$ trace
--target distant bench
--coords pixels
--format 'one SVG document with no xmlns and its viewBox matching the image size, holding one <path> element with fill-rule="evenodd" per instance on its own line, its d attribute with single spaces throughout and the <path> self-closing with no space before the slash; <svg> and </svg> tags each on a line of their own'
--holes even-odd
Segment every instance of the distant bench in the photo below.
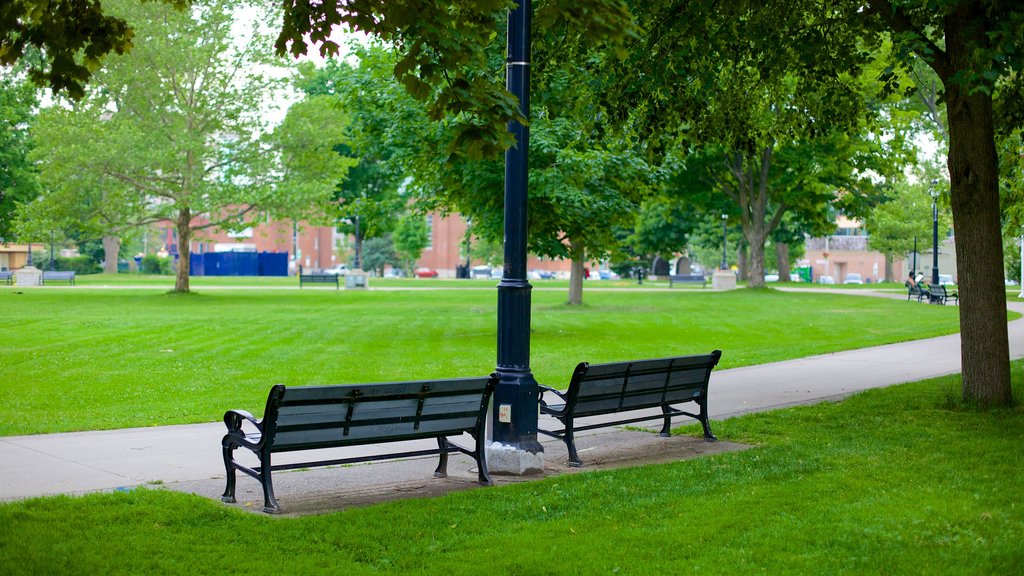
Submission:
<svg viewBox="0 0 1024 576">
<path fill-rule="evenodd" d="M 339 276 L 331 274 L 300 274 L 300 290 L 303 285 L 308 283 L 313 284 L 334 284 L 337 290 L 340 287 Z"/>
<path fill-rule="evenodd" d="M 929 292 L 921 287 L 922 286 L 918 283 L 911 284 L 909 281 L 905 283 L 908 289 L 908 294 L 907 298 L 909 302 L 912 298 L 916 298 L 918 302 L 922 302 L 923 299 L 931 297 L 930 296 Z"/>
<path fill-rule="evenodd" d="M 41 279 L 43 286 L 49 282 L 67 282 L 71 285 L 75 285 L 75 272 L 71 271 L 43 271 Z"/>
<path fill-rule="evenodd" d="M 701 284 L 704 289 L 707 283 L 706 278 L 703 274 L 686 274 L 682 275 L 669 275 L 670 289 L 675 283 L 684 284 Z"/>
<path fill-rule="evenodd" d="M 9 271 L 0 271 L 0 281 L 9 285 L 13 284 L 13 272 Z"/>
<path fill-rule="evenodd" d="M 937 284 L 939 285 L 930 284 L 928 290 L 930 301 L 943 305 L 945 305 L 949 299 L 953 299 L 958 305 L 958 292 L 955 290 L 948 290 L 945 285 Z"/>
<path fill-rule="evenodd" d="M 236 469 L 262 482 L 265 513 L 277 513 L 280 509 L 274 495 L 271 477 L 272 471 L 438 454 L 441 458 L 433 476 L 446 478 L 448 453 L 459 452 L 472 456 L 476 461 L 480 484 L 491 485 L 484 452 L 486 410 L 497 376 L 486 377 L 374 384 L 297 387 L 274 386 L 269 393 L 263 418 L 260 422 L 244 410 L 232 410 L 225 413 L 226 434 L 221 441 L 227 476 L 222 501 L 235 502 Z M 278 465 L 271 464 L 273 453 L 385 443 L 417 439 L 436 439 L 439 448 L 367 456 Z M 245 448 L 252 451 L 261 462 L 257 470 L 246 467 L 233 459 L 236 448 Z M 470 450 L 449 442 L 446 437 L 462 435 L 465 431 L 475 438 L 475 449 Z M 255 429 L 245 432 L 242 427 L 247 421 Z"/>
<path fill-rule="evenodd" d="M 710 429 L 707 407 L 707 391 L 711 371 L 719 362 L 721 351 L 715 350 L 712 354 L 592 365 L 585 362 L 578 364 L 565 393 L 547 386 L 540 386 L 540 412 L 558 419 L 565 428 L 558 430 L 538 430 L 538 432 L 564 441 L 568 450 L 570 466 L 582 466 L 575 446 L 574 433 L 597 428 L 663 418 L 664 422 L 660 435 L 666 437 L 670 435 L 671 417 L 685 415 L 696 419 L 702 424 L 705 440 L 716 440 Z M 663 414 L 642 416 L 581 426 L 576 425 L 576 419 L 660 407 Z M 699 413 L 684 412 L 671 406 L 692 401 L 699 407 Z M 557 397 L 556 403 L 545 402 L 545 393 Z"/>
</svg>

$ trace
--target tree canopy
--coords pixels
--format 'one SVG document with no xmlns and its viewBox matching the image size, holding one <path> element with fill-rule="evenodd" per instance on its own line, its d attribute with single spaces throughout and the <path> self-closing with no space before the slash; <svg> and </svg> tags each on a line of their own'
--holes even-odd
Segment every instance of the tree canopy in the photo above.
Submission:
<svg viewBox="0 0 1024 576">
<path fill-rule="evenodd" d="M 243 228 L 259 214 L 294 216 L 314 204 L 325 204 L 346 167 L 345 160 L 333 152 L 332 146 L 341 139 L 344 118 L 338 109 L 319 101 L 297 107 L 277 130 L 270 134 L 259 108 L 278 83 L 265 73 L 272 62 L 258 26 L 247 43 L 235 42 L 232 32 L 236 2 L 221 0 L 196 1 L 189 10 L 179 11 L 162 4 L 142 4 L 129 0 L 106 4 L 134 26 L 133 49 L 128 55 L 109 57 L 81 101 L 55 107 L 38 129 L 40 167 L 51 183 L 67 180 L 64 192 L 79 195 L 73 206 L 84 206 L 103 198 L 103 208 L 119 211 L 118 221 L 139 224 L 160 220 L 172 222 L 176 228 L 179 262 L 175 290 L 188 291 L 189 243 L 195 230 L 209 227 Z M 41 196 L 53 215 L 59 215 L 65 193 Z"/>
</svg>

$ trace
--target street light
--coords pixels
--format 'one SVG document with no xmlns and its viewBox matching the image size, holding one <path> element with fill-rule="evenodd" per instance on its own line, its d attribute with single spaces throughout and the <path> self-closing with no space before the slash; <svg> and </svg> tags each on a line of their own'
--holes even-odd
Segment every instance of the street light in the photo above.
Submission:
<svg viewBox="0 0 1024 576">
<path fill-rule="evenodd" d="M 933 200 L 933 261 L 931 285 L 939 285 L 939 275 L 938 256 L 939 252 L 938 241 L 937 199 L 939 195 L 939 191 L 937 186 L 938 180 L 932 180 L 929 192 Z"/>
<path fill-rule="evenodd" d="M 517 144 L 507 149 L 505 154 L 504 221 L 504 262 L 502 278 L 498 285 L 497 384 L 493 393 L 492 444 L 488 449 L 491 471 L 520 473 L 543 470 L 543 448 L 537 439 L 538 408 L 537 403 L 538 384 L 530 368 L 530 346 L 531 286 L 526 276 L 527 253 L 527 209 L 529 125 L 512 119 L 507 126 Z M 521 118 L 530 118 L 530 33 L 532 0 L 517 0 L 509 14 L 507 29 L 506 87 L 519 101 Z"/>
<path fill-rule="evenodd" d="M 914 239 L 913 258 L 911 272 L 909 276 L 914 279 L 915 284 L 917 280 L 916 266 L 917 268 L 918 244 L 918 239 L 915 234 Z"/>
<path fill-rule="evenodd" d="M 728 214 L 722 214 L 723 242 L 723 249 L 722 258 L 720 266 L 720 270 L 728 270 L 727 257 L 727 224 Z"/>
</svg>

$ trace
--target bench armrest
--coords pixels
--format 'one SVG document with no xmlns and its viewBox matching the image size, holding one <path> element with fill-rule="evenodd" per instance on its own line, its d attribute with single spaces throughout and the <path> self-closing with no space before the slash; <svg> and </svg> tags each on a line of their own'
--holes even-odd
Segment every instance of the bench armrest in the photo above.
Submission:
<svg viewBox="0 0 1024 576">
<path fill-rule="evenodd" d="M 538 402 L 542 404 L 546 404 L 543 399 L 544 394 L 547 392 L 553 393 L 564 402 L 568 402 L 566 396 L 560 391 L 556 389 L 549 386 L 543 385 L 538 384 Z"/>
<path fill-rule="evenodd" d="M 258 431 L 262 432 L 263 428 L 261 423 L 256 420 L 250 413 L 244 410 L 228 410 L 224 416 L 224 421 L 229 433 L 240 433 L 244 421 L 250 422 Z"/>
</svg>

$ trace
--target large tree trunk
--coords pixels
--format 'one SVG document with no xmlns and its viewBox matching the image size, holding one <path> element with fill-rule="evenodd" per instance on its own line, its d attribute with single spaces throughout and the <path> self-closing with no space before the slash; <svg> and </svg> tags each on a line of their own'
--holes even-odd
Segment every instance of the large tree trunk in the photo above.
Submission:
<svg viewBox="0 0 1024 576">
<path fill-rule="evenodd" d="M 118 270 L 119 251 L 121 240 L 118 236 L 106 235 L 102 239 L 102 244 L 104 251 L 104 272 L 110 274 L 116 274 Z"/>
<path fill-rule="evenodd" d="M 747 281 L 749 277 L 748 249 L 746 243 L 741 243 L 738 249 L 737 257 L 738 279 L 740 281 Z"/>
<path fill-rule="evenodd" d="M 581 247 L 571 246 L 569 253 L 571 260 L 571 271 L 568 301 L 568 305 L 582 305 L 583 281 L 585 258 L 585 250 Z"/>
<path fill-rule="evenodd" d="M 759 237 L 748 237 L 748 241 L 750 245 L 749 268 L 748 288 L 765 288 L 765 243 L 766 239 L 763 234 Z"/>
<path fill-rule="evenodd" d="M 887 282 L 899 282 L 900 280 L 895 277 L 894 264 L 895 256 L 891 255 L 883 255 L 884 259 L 884 276 L 883 280 Z"/>
<path fill-rule="evenodd" d="M 979 90 L 972 94 L 954 81 L 946 81 L 946 99 L 950 137 L 948 165 L 952 188 L 951 200 L 956 241 L 956 255 L 959 277 L 963 396 L 984 407 L 1009 405 L 1011 401 L 1010 370 L 998 184 L 998 167 L 995 143 L 991 95 Z M 955 70 L 968 69 L 967 34 L 980 34 L 967 28 L 983 16 L 971 13 L 969 6 L 946 16 L 947 51 Z"/>
<path fill-rule="evenodd" d="M 788 283 L 790 280 L 790 268 L 789 245 L 783 242 L 775 242 L 776 261 L 779 275 L 779 282 Z"/>
<path fill-rule="evenodd" d="M 178 245 L 177 247 L 179 256 L 177 264 L 176 278 L 174 292 L 181 293 L 189 293 L 190 251 L 191 225 L 191 211 L 187 208 L 183 208 L 179 213 L 176 223 L 178 238 Z"/>
</svg>

